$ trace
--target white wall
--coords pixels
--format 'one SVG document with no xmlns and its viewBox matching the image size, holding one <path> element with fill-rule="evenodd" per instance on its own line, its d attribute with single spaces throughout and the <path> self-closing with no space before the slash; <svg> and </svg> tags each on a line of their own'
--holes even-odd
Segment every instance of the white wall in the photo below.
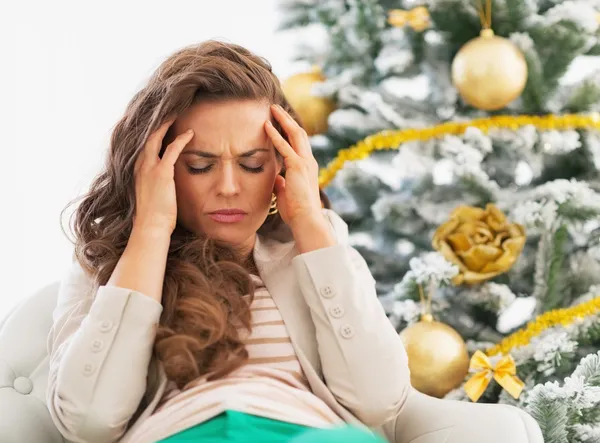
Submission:
<svg viewBox="0 0 600 443">
<path fill-rule="evenodd" d="M 182 46 L 210 38 L 220 38 L 244 45 L 270 60 L 276 74 L 282 78 L 306 66 L 291 63 L 292 50 L 298 36 L 292 33 L 274 35 L 279 21 L 275 0 L 193 0 L 63 1 L 21 0 L 11 3 L 0 1 L 0 245 L 0 318 L 19 300 L 41 287 L 60 278 L 69 264 L 72 247 L 60 229 L 59 214 L 67 202 L 85 190 L 100 167 L 112 127 L 120 117 L 128 100 L 144 83 L 146 78 L 169 53 Z"/>
</svg>

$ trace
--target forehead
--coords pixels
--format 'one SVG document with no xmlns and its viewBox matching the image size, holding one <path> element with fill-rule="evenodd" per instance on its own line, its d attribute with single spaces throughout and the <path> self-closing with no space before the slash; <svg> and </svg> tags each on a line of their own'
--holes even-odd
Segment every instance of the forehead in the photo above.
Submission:
<svg viewBox="0 0 600 443">
<path fill-rule="evenodd" d="M 173 125 L 174 137 L 190 128 L 194 130 L 194 136 L 188 146 L 193 146 L 207 148 L 221 146 L 225 144 L 245 149 L 249 148 L 248 143 L 258 143 L 267 144 L 269 140 L 264 128 L 264 122 L 271 117 L 270 105 L 266 101 L 246 100 L 230 100 L 226 101 L 202 102 L 193 105 L 177 118 Z"/>
</svg>

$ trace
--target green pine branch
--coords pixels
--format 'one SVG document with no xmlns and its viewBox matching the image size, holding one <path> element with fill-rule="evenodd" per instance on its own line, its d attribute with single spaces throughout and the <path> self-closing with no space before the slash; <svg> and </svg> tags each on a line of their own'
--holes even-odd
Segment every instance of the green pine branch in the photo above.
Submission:
<svg viewBox="0 0 600 443">
<path fill-rule="evenodd" d="M 544 111 L 549 94 L 549 90 L 545 82 L 542 62 L 534 47 L 524 53 L 528 68 L 528 76 L 525 88 L 521 96 L 524 113 L 529 114 L 538 114 Z"/>
<path fill-rule="evenodd" d="M 564 76 L 574 59 L 579 55 L 583 53 L 586 47 L 588 39 L 588 35 L 584 33 L 571 21 L 562 20 L 549 26 L 545 26 L 539 25 L 531 27 L 528 31 L 534 42 L 540 56 L 544 80 L 549 90 L 553 91 L 558 87 L 560 79 Z"/>
<path fill-rule="evenodd" d="M 543 392 L 528 405 L 528 411 L 538 423 L 542 431 L 545 443 L 568 443 L 568 432 L 567 428 L 568 420 L 568 405 L 565 403 L 550 397 Z"/>
<path fill-rule="evenodd" d="M 473 176 L 468 175 L 460 176 L 460 182 L 465 191 L 465 192 L 469 193 L 474 196 L 478 199 L 478 205 L 485 206 L 486 204 L 495 200 L 495 196 L 492 190 L 484 185 Z"/>
<path fill-rule="evenodd" d="M 578 342 L 580 346 L 587 346 L 595 348 L 600 348 L 600 318 L 596 318 L 597 321 L 581 332 L 578 338 Z"/>
<path fill-rule="evenodd" d="M 481 29 L 481 23 L 479 17 L 466 9 L 464 2 L 457 0 L 456 1 L 434 2 L 429 6 L 429 12 L 432 23 L 436 29 L 443 33 L 453 48 L 453 52 L 457 51 L 464 44 L 475 37 L 479 36 Z M 450 54 L 451 58 L 455 54 Z"/>
<path fill-rule="evenodd" d="M 583 358 L 580 362 L 578 366 L 573 373 L 573 377 L 583 377 L 583 378 L 587 384 L 595 386 L 600 386 L 600 352 L 594 354 L 590 354 Z"/>
<path fill-rule="evenodd" d="M 330 40 L 332 49 L 323 67 L 324 72 L 329 76 L 340 74 L 347 69 L 351 69 L 360 66 L 363 70 L 360 78 L 355 79 L 356 83 L 363 85 L 375 85 L 379 80 L 374 61 L 379 54 L 383 46 L 382 33 L 386 26 L 386 14 L 376 0 L 348 0 L 348 11 L 344 14 L 350 14 L 353 24 L 352 30 L 340 25 L 338 19 L 330 28 Z M 360 47 L 355 46 L 360 41 Z M 321 19 L 328 20 L 328 16 Z"/>
<path fill-rule="evenodd" d="M 585 55 L 592 56 L 600 56 L 600 44 L 596 44 L 590 48 L 585 54 Z"/>
<path fill-rule="evenodd" d="M 548 232 L 541 236 L 538 248 L 538 253 L 536 259 L 535 286 L 533 294 L 539 301 L 539 305 L 538 312 L 545 312 L 563 305 L 564 300 L 565 280 L 563 274 L 564 270 L 563 268 L 565 256 L 564 249 L 566 243 L 568 239 L 568 232 L 566 226 L 562 225 L 554 232 Z"/>
<path fill-rule="evenodd" d="M 600 408 L 594 407 L 574 412 L 574 417 L 572 421 L 576 423 L 588 424 L 592 423 L 596 424 L 600 424 Z M 584 442 L 588 443 L 588 441 Z"/>
<path fill-rule="evenodd" d="M 336 6 L 340 5 L 330 5 L 326 3 L 316 1 L 312 2 L 299 1 L 295 0 L 285 0 L 277 7 L 282 17 L 278 30 L 287 30 L 304 27 L 318 23 L 323 25 L 328 28 L 332 27 L 338 22 L 340 13 L 344 10 Z"/>
<path fill-rule="evenodd" d="M 566 203 L 560 205 L 556 213 L 566 220 L 570 222 L 585 222 L 590 221 L 596 219 L 600 216 L 600 212 L 596 209 L 591 207 L 585 207 L 570 205 Z"/>
<path fill-rule="evenodd" d="M 556 387 L 550 387 L 538 385 L 527 399 L 527 410 L 539 424 L 546 443 L 561 443 L 578 441 L 574 425 L 583 424 L 597 426 L 600 420 L 600 409 L 595 405 L 589 408 L 582 409 L 573 403 L 577 400 L 570 394 L 556 395 Z M 586 386 L 600 386 L 600 352 L 587 355 L 579 363 L 570 378 L 582 378 Z"/>
<path fill-rule="evenodd" d="M 563 301 L 563 290 L 562 279 L 563 265 L 565 257 L 564 248 L 568 238 L 568 231 L 564 224 L 554 233 L 550 255 L 550 261 L 548 269 L 547 282 L 547 290 L 543 301 L 544 311 L 550 310 L 561 306 Z"/>
<path fill-rule="evenodd" d="M 396 296 L 398 300 L 403 300 L 410 299 L 418 303 L 420 299 L 419 286 L 414 278 L 408 277 L 407 278 L 408 272 L 404 277 L 398 284 L 395 288 Z"/>
<path fill-rule="evenodd" d="M 589 111 L 592 106 L 600 102 L 600 86 L 591 80 L 586 80 L 575 89 L 571 95 L 565 107 L 565 112 L 572 113 L 577 113 Z"/>
<path fill-rule="evenodd" d="M 499 27 L 495 32 L 501 35 L 509 35 L 516 30 L 522 29 L 526 21 L 530 16 L 532 12 L 528 7 L 529 3 L 522 0 L 506 0 L 505 5 L 506 7 L 504 20 L 499 21 L 498 25 L 505 26 L 506 29 Z"/>
</svg>

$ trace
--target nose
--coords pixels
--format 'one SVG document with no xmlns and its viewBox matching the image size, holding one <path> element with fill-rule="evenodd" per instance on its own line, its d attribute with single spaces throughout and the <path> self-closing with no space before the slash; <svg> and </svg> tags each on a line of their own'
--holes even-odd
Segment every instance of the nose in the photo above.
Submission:
<svg viewBox="0 0 600 443">
<path fill-rule="evenodd" d="M 221 169 L 221 173 L 219 178 L 218 189 L 220 195 L 227 197 L 233 196 L 238 194 L 240 189 L 235 170 L 231 163 L 225 163 Z"/>
</svg>

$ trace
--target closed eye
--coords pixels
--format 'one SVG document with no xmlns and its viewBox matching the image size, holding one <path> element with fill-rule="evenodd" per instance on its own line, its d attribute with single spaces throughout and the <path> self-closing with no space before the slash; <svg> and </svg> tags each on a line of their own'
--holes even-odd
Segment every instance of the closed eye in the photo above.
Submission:
<svg viewBox="0 0 600 443">
<path fill-rule="evenodd" d="M 213 167 L 215 165 L 210 165 L 204 168 L 194 168 L 190 166 L 188 166 L 188 171 L 192 174 L 200 174 L 209 172 Z"/>
<path fill-rule="evenodd" d="M 251 173 L 259 173 L 263 171 L 264 169 L 264 165 L 262 165 L 258 167 L 249 167 L 244 165 L 240 165 L 243 169 Z"/>
<path fill-rule="evenodd" d="M 213 164 L 210 165 L 204 168 L 194 168 L 190 166 L 188 166 L 188 171 L 192 174 L 201 174 L 209 172 L 213 167 L 215 165 Z M 264 165 L 262 165 L 258 167 L 251 167 L 240 164 L 241 168 L 250 173 L 256 174 L 260 173 L 264 171 Z"/>
</svg>

